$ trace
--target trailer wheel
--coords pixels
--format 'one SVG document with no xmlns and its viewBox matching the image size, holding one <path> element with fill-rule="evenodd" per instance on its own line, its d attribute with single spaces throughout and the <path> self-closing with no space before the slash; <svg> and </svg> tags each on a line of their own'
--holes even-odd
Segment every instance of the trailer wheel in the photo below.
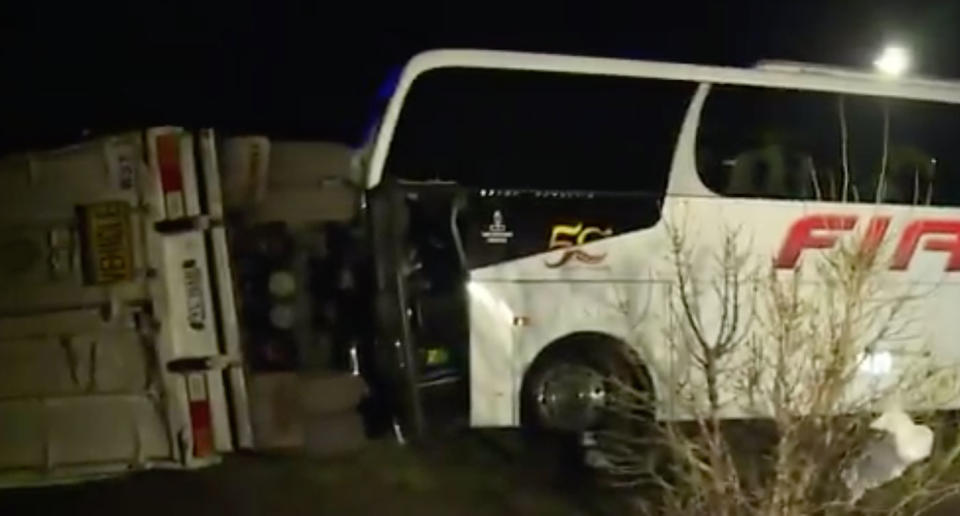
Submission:
<svg viewBox="0 0 960 516">
<path fill-rule="evenodd" d="M 304 452 L 307 456 L 317 458 L 325 458 L 346 455 L 360 451 L 368 442 L 362 416 L 353 410 L 337 414 L 325 414 L 307 418 L 304 422 Z"/>
<path fill-rule="evenodd" d="M 360 403 L 367 393 L 367 386 L 362 378 L 348 373 L 334 372 L 301 372 L 298 378 L 300 407 L 306 417 L 320 416 L 354 410 Z"/>
</svg>

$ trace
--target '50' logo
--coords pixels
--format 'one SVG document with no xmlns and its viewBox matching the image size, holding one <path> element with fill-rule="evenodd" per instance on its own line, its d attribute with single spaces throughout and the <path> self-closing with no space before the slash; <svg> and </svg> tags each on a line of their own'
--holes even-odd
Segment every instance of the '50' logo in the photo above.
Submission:
<svg viewBox="0 0 960 516">
<path fill-rule="evenodd" d="M 565 251 L 557 261 L 544 263 L 547 267 L 554 268 L 561 267 L 572 259 L 585 264 L 598 264 L 602 262 L 606 255 L 605 253 L 597 254 L 591 254 L 575 247 L 582 245 L 590 241 L 613 235 L 613 228 L 602 228 L 595 226 L 584 226 L 582 222 L 575 225 L 555 225 L 552 229 L 548 249 L 572 248 Z"/>
</svg>

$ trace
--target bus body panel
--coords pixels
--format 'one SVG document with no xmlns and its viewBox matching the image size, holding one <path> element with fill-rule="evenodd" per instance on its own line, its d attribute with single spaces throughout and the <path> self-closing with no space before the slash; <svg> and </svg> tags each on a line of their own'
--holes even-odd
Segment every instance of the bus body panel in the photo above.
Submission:
<svg viewBox="0 0 960 516">
<path fill-rule="evenodd" d="M 605 266 L 572 266 L 566 270 L 548 269 L 543 265 L 564 251 L 553 251 L 475 271 L 471 284 L 471 350 L 472 422 L 478 426 L 519 425 L 519 390 L 524 371 L 547 345 L 575 332 L 601 332 L 633 345 L 650 370 L 662 410 L 660 417 L 685 417 L 685 411 L 673 412 L 669 379 L 688 360 L 667 343 L 666 336 L 675 279 L 664 223 L 652 228 L 584 245 L 583 249 L 591 254 L 606 255 Z M 751 268 L 769 270 L 769 260 L 781 250 L 793 223 L 802 218 L 814 215 L 856 216 L 861 228 L 878 215 L 890 217 L 889 235 L 902 235 L 905 227 L 918 220 L 960 220 L 960 212 L 953 210 L 888 206 L 864 207 L 834 203 L 810 203 L 670 197 L 664 209 L 664 220 L 688 220 L 684 233 L 697 242 L 698 250 L 719 249 L 726 228 L 738 231 L 738 237 L 751 251 Z M 892 382 L 896 373 L 917 366 L 918 353 L 931 352 L 941 369 L 960 367 L 960 349 L 955 345 L 960 325 L 952 310 L 960 301 L 960 280 L 955 273 L 944 273 L 950 253 L 919 249 L 906 270 L 884 272 L 890 296 L 919 293 L 907 316 L 912 339 L 881 341 L 875 351 L 890 357 L 891 363 L 881 371 L 863 369 L 858 380 L 864 388 L 886 374 Z M 706 295 L 700 312 L 708 335 L 715 335 L 720 306 L 707 304 L 716 299 Z M 953 409 L 960 407 L 958 393 L 930 393 L 940 400 L 935 406 L 915 406 L 911 408 Z M 710 271 L 716 269 L 716 256 L 706 251 L 695 255 L 694 270 Z M 813 265 L 817 250 L 806 250 L 802 259 Z M 709 289 L 709 274 L 693 279 Z M 727 417 L 745 417 L 750 415 L 734 410 Z"/>
<path fill-rule="evenodd" d="M 848 229 L 824 232 L 838 244 L 866 231 L 873 220 L 881 220 L 890 249 L 884 248 L 899 266 L 883 273 L 882 280 L 890 296 L 923 291 L 911 314 L 909 340 L 880 342 L 874 352 L 884 354 L 883 368 L 863 368 L 853 386 L 862 394 L 920 363 L 917 349 L 929 349 L 941 371 L 960 366 L 960 349 L 953 342 L 960 329 L 960 321 L 950 310 L 960 302 L 960 280 L 954 272 L 952 248 L 957 242 L 954 222 L 960 222 L 960 208 L 721 197 L 708 189 L 697 174 L 695 152 L 698 122 L 712 85 L 731 84 L 960 103 L 960 86 L 953 82 L 906 79 L 893 81 L 869 74 L 820 70 L 753 70 L 516 53 L 465 51 L 443 51 L 424 54 L 410 62 L 395 92 L 374 145 L 368 180 L 371 187 L 379 183 L 406 95 L 419 75 L 441 67 L 469 67 L 671 79 L 699 83 L 678 135 L 660 219 L 654 226 L 576 245 L 586 259 L 564 259 L 570 248 L 547 250 L 553 236 L 545 234 L 543 252 L 470 270 L 469 284 L 471 423 L 476 426 L 510 426 L 519 424 L 519 396 L 524 372 L 544 347 L 569 334 L 586 331 L 604 333 L 634 346 L 651 371 L 660 404 L 660 418 L 682 418 L 690 416 L 669 398 L 673 390 L 668 380 L 681 368 L 689 369 L 690 357 L 667 345 L 665 335 L 676 276 L 671 261 L 668 227 L 676 229 L 699 251 L 693 255 L 694 280 L 706 285 L 725 235 L 735 232 L 741 249 L 749 251 L 748 268 L 768 271 L 773 259 L 787 255 L 777 274 L 786 277 L 798 263 L 801 270 L 813 269 L 819 257 L 816 249 L 805 249 L 803 235 L 796 232 L 798 222 L 811 217 L 831 217 L 854 221 Z M 938 401 L 932 406 L 914 405 L 910 408 L 957 408 L 960 403 L 956 390 L 931 393 Z M 701 313 L 708 336 L 718 323 L 720 309 L 705 298 Z M 936 228 L 937 244 L 924 244 L 928 228 Z M 723 415 L 730 417 L 757 415 L 733 408 Z M 499 225 L 500 214 L 494 214 L 494 224 Z"/>
</svg>

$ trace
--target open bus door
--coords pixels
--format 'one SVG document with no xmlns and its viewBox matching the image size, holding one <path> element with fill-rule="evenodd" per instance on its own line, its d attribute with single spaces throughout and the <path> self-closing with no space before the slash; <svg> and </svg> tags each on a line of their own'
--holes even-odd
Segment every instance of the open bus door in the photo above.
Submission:
<svg viewBox="0 0 960 516">
<path fill-rule="evenodd" d="M 386 385 L 383 389 L 398 417 L 398 429 L 416 440 L 452 424 L 465 426 L 467 411 L 467 356 L 468 334 L 465 290 L 467 275 L 462 234 L 462 214 L 466 205 L 463 189 L 454 184 L 443 185 L 406 183 L 387 180 L 369 195 L 368 216 L 374 268 L 376 336 L 374 346 L 377 369 Z"/>
</svg>

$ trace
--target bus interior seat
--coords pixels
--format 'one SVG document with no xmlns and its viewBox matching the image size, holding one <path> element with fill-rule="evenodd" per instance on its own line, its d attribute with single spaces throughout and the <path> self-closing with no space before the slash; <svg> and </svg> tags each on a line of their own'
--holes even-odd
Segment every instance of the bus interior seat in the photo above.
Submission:
<svg viewBox="0 0 960 516">
<path fill-rule="evenodd" d="M 900 204 L 929 204 L 932 199 L 936 168 L 936 160 L 924 152 L 913 147 L 893 147 L 890 151 L 883 196 L 883 201 Z"/>
<path fill-rule="evenodd" d="M 767 196 L 775 198 L 811 198 L 815 192 L 813 181 L 814 173 L 813 162 L 808 154 L 797 152 L 792 152 L 779 145 L 771 145 L 742 152 L 732 162 L 724 191 L 726 195 L 743 196 Z"/>
</svg>

